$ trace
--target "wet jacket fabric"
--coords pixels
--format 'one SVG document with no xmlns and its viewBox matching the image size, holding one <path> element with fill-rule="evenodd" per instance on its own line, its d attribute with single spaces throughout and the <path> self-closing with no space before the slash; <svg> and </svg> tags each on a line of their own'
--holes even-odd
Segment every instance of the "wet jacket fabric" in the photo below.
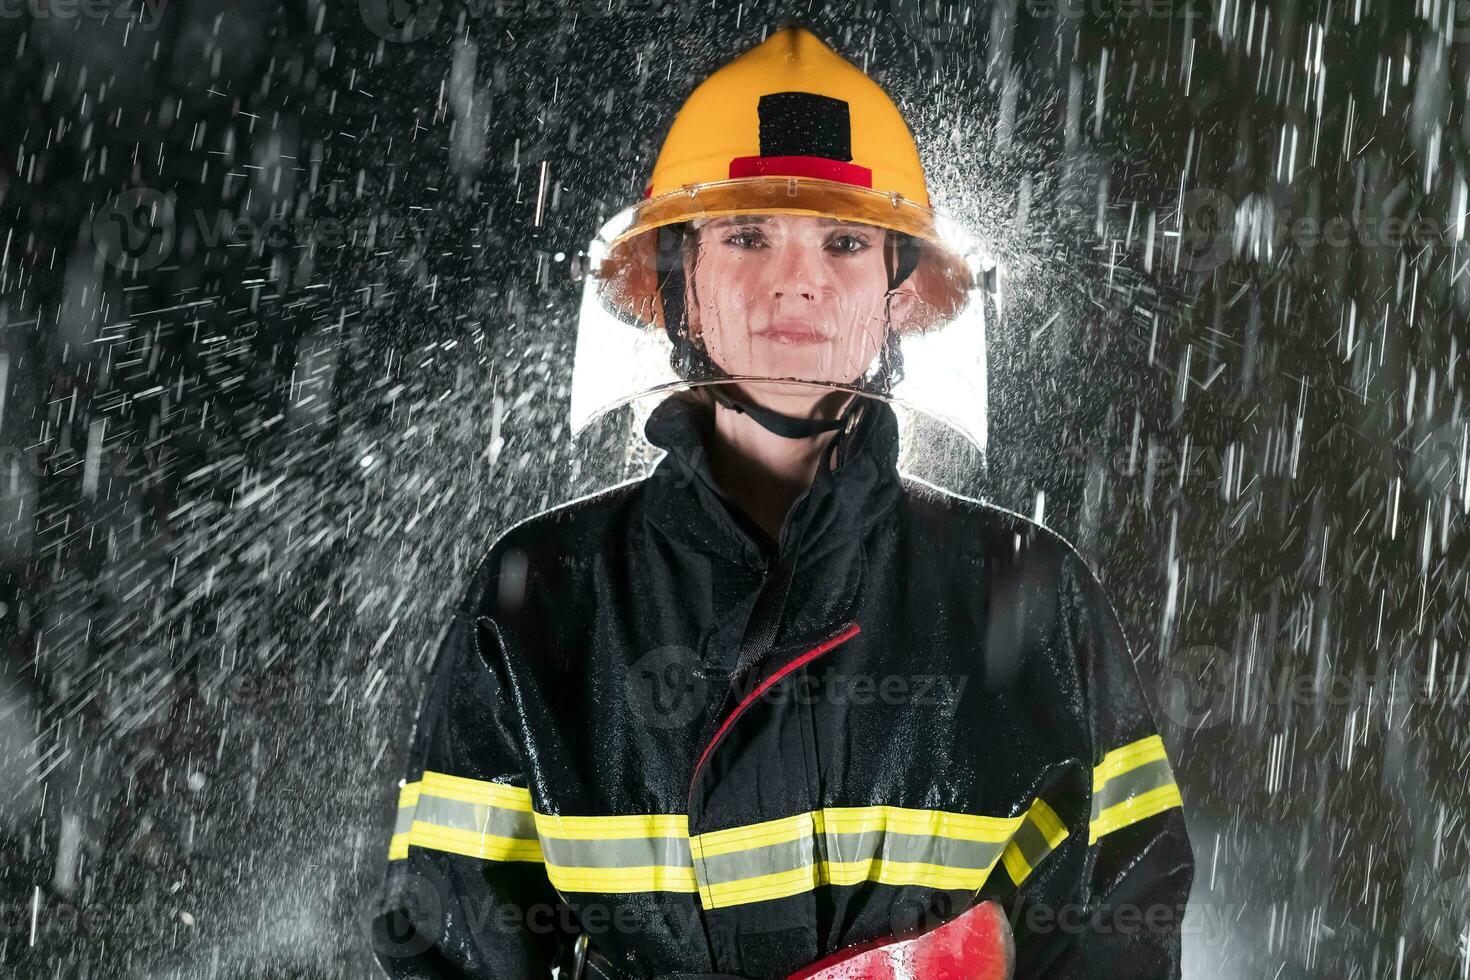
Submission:
<svg viewBox="0 0 1470 980">
<path fill-rule="evenodd" d="M 898 423 L 887 404 L 861 399 L 774 543 L 720 492 L 705 455 L 709 410 L 698 396 L 674 395 L 653 411 L 644 434 L 667 453 L 649 476 L 531 518 L 503 535 L 480 564 L 445 634 L 411 743 L 373 945 L 392 978 L 546 977 L 582 932 L 592 951 L 587 977 L 783 977 L 849 945 L 934 927 L 987 897 L 1002 901 L 1016 931 L 1017 977 L 1179 977 L 1179 925 L 1194 869 L 1180 797 L 1116 617 L 1092 572 L 1061 538 L 1024 518 L 898 474 Z"/>
</svg>

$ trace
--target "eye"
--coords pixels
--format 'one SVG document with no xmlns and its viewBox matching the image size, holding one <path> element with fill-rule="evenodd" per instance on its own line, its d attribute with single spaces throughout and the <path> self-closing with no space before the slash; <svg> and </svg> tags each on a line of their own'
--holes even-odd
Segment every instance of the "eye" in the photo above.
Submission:
<svg viewBox="0 0 1470 980">
<path fill-rule="evenodd" d="M 723 239 L 724 243 L 746 250 L 751 250 L 763 247 L 766 243 L 764 234 L 758 229 L 750 227 L 737 227 L 737 229 Z"/>
<path fill-rule="evenodd" d="M 857 254 L 871 247 L 868 237 L 860 232 L 838 232 L 830 237 L 825 245 L 828 250 L 839 254 Z"/>
</svg>

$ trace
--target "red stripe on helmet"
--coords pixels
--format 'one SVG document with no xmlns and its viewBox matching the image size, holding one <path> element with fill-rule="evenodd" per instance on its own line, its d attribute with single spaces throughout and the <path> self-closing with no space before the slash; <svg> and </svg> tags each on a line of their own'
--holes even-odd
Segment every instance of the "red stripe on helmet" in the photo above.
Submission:
<svg viewBox="0 0 1470 980">
<path fill-rule="evenodd" d="M 732 159 L 729 166 L 729 179 L 772 176 L 806 177 L 829 180 L 866 188 L 873 188 L 872 172 L 869 168 L 843 161 L 813 156 L 747 156 Z"/>
</svg>

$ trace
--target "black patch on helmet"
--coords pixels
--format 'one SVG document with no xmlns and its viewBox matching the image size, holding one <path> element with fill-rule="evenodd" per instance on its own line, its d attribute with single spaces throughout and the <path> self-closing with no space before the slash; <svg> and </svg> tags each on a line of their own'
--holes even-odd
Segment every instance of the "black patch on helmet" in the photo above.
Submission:
<svg viewBox="0 0 1470 980">
<path fill-rule="evenodd" d="M 852 160 L 849 106 L 845 101 L 812 93 L 794 91 L 769 94 L 761 97 L 758 104 L 760 155 L 764 157 L 811 156 L 847 162 Z"/>
</svg>

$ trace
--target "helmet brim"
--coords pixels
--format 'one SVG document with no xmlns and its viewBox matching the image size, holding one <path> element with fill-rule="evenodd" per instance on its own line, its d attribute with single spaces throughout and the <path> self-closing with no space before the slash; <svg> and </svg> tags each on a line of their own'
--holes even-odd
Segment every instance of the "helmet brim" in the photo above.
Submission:
<svg viewBox="0 0 1470 980">
<path fill-rule="evenodd" d="M 927 330 L 943 324 L 962 309 L 983 271 L 988 259 L 963 230 L 933 210 L 901 197 L 835 181 L 798 177 L 763 177 L 734 179 L 692 186 L 641 201 L 606 222 L 588 257 L 594 274 L 603 282 L 602 296 L 612 312 L 629 320 L 664 327 L 656 242 L 658 229 L 682 222 L 748 214 L 811 216 L 862 223 L 909 235 L 919 243 L 919 255 L 910 278 L 924 315 L 911 318 L 899 329 L 909 332 Z"/>
</svg>

